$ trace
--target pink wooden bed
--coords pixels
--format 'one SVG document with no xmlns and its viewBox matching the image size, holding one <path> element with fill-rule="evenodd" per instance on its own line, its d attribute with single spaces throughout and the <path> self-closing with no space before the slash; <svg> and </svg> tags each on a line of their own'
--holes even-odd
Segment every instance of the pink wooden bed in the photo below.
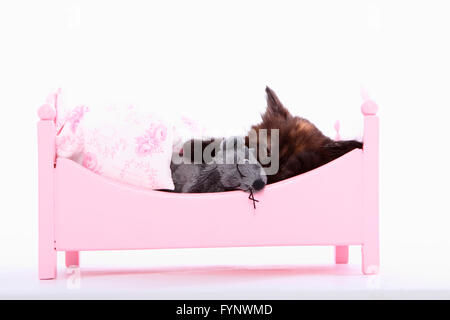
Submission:
<svg viewBox="0 0 450 320">
<path fill-rule="evenodd" d="M 47 104 L 39 109 L 38 133 L 39 193 L 39 279 L 55 279 L 57 272 L 57 251 L 66 251 L 66 266 L 79 265 L 79 251 L 92 250 L 154 249 L 163 248 L 208 248 L 217 247 L 326 245 L 335 246 L 335 263 L 348 263 L 348 245 L 360 245 L 362 249 L 362 270 L 364 274 L 378 273 L 379 261 L 378 216 L 378 148 L 379 120 L 376 115 L 378 107 L 372 100 L 366 100 L 361 107 L 364 118 L 363 150 L 356 149 L 325 165 L 309 172 L 268 186 L 257 196 L 260 201 L 254 210 L 253 203 L 240 191 L 204 194 L 176 194 L 142 189 L 118 183 L 93 173 L 73 161 L 55 156 L 55 114 Z"/>
</svg>

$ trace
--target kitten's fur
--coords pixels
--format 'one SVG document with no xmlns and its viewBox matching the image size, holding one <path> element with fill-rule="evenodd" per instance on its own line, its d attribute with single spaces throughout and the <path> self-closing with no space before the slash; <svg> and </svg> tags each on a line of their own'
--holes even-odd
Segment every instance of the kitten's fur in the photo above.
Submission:
<svg viewBox="0 0 450 320">
<path fill-rule="evenodd" d="M 251 127 L 258 132 L 261 129 L 279 129 L 279 171 L 274 175 L 268 175 L 268 183 L 271 183 L 283 180 L 316 168 L 339 157 L 356 148 L 362 148 L 362 143 L 355 140 L 339 141 L 334 141 L 323 134 L 317 127 L 307 120 L 297 116 L 293 116 L 283 105 L 273 90 L 266 86 L 267 100 L 267 108 L 265 112 L 262 116 L 262 122 Z M 270 142 L 270 130 L 267 130 L 268 138 Z M 267 146 L 269 155 L 271 146 Z M 258 141 L 258 148 L 262 146 Z"/>
<path fill-rule="evenodd" d="M 355 140 L 351 140 L 335 141 L 324 135 L 316 126 L 306 119 L 297 116 L 293 116 L 283 105 L 273 90 L 266 86 L 267 100 L 267 108 L 265 112 L 262 116 L 262 122 L 251 127 L 257 132 L 261 129 L 267 129 L 267 141 L 270 141 L 270 129 L 279 129 L 279 169 L 277 173 L 273 175 L 267 175 L 267 182 L 268 184 L 283 180 L 314 169 L 335 159 L 356 148 L 362 148 L 362 143 Z M 202 140 L 201 145 L 202 151 L 211 143 L 220 143 L 220 139 L 208 139 Z M 194 146 L 194 140 L 186 142 L 193 148 Z M 258 149 L 266 145 L 258 141 Z M 271 147 L 269 143 L 267 153 L 270 157 L 270 151 Z M 249 146 L 249 139 L 247 135 L 246 140 L 246 145 Z M 258 161 L 262 163 L 258 156 Z"/>
</svg>

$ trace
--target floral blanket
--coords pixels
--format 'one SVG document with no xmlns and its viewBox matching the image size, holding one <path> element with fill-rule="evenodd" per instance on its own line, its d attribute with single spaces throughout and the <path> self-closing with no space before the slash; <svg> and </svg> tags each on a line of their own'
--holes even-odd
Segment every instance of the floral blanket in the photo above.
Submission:
<svg viewBox="0 0 450 320">
<path fill-rule="evenodd" d="M 205 132 L 193 121 L 186 117 L 180 117 L 173 119 L 168 119 L 148 109 L 144 109 L 133 105 L 88 105 L 80 104 L 72 106 L 65 100 L 60 90 L 49 97 L 50 103 L 56 107 L 56 146 L 57 156 L 71 159 L 97 174 L 122 182 L 141 187 L 155 189 L 174 189 L 170 167 L 172 153 L 178 151 L 185 140 L 192 138 L 201 138 Z"/>
</svg>

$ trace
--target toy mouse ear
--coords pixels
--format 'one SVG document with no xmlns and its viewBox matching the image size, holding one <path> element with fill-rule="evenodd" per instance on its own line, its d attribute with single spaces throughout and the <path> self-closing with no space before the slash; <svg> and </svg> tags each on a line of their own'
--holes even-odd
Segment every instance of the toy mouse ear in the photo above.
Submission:
<svg viewBox="0 0 450 320">
<path fill-rule="evenodd" d="M 224 150 L 235 150 L 239 147 L 237 146 L 244 146 L 245 144 L 245 139 L 242 137 L 234 136 L 222 140 L 220 146 L 221 149 Z"/>
<path fill-rule="evenodd" d="M 233 149 L 235 144 L 234 137 L 229 137 L 231 138 L 226 138 L 222 140 L 220 145 L 220 149 L 224 151 L 227 150 Z"/>
</svg>

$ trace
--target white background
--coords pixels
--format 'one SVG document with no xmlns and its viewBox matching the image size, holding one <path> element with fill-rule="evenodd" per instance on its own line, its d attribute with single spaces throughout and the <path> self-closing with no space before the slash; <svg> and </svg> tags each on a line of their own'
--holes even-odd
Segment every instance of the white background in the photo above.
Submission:
<svg viewBox="0 0 450 320">
<path fill-rule="evenodd" d="M 142 298 L 221 298 L 450 297 L 450 250 L 448 189 L 450 82 L 449 1 L 90 1 L 2 1 L 0 5 L 0 101 L 2 113 L 0 129 L 1 144 L 0 259 L 0 297 L 77 298 L 127 297 Z M 351 248 L 351 265 L 334 267 L 332 248 L 258 248 L 84 253 L 82 257 L 81 282 L 73 289 L 60 262 L 58 281 L 37 281 L 37 184 L 36 111 L 49 92 L 61 86 L 83 102 L 93 98 L 134 102 L 171 113 L 186 113 L 208 126 L 211 135 L 243 134 L 265 108 L 265 85 L 271 86 L 292 113 L 308 118 L 327 134 L 332 136 L 334 121 L 340 119 L 343 138 L 361 137 L 360 87 L 365 86 L 380 107 L 380 168 L 381 274 L 373 278 L 360 275 L 360 248 Z"/>
</svg>

